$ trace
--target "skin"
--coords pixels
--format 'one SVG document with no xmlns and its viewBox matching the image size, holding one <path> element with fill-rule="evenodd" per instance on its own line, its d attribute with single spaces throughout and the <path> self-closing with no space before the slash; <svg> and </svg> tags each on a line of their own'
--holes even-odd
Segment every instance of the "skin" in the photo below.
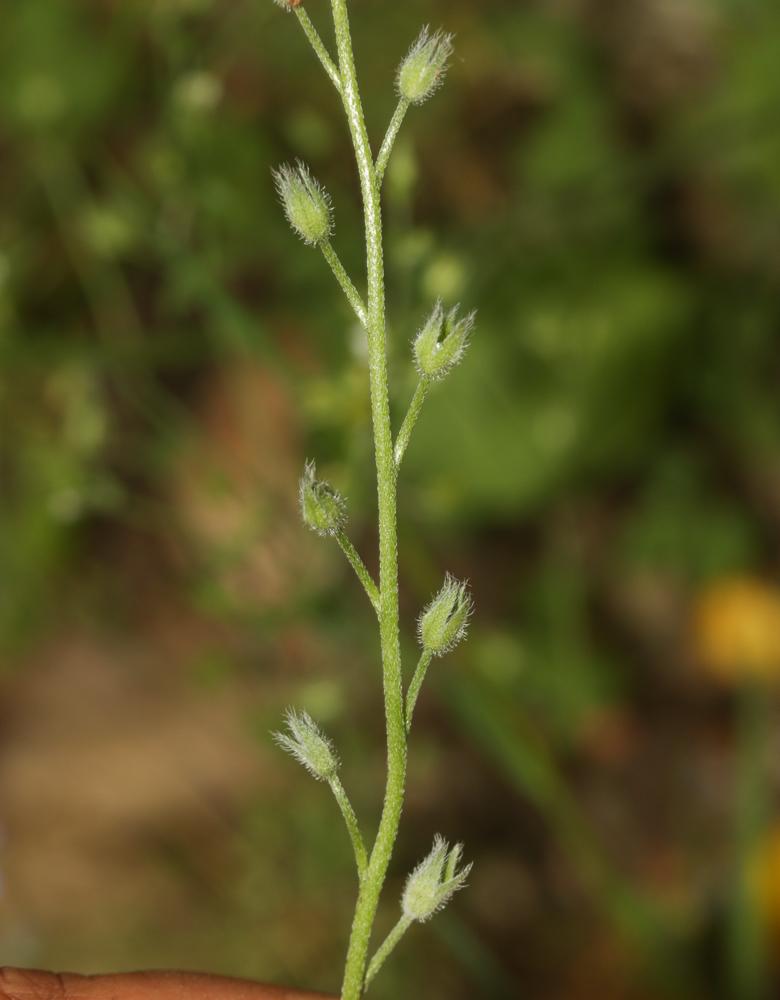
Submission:
<svg viewBox="0 0 780 1000">
<path fill-rule="evenodd" d="M 255 983 L 249 981 L 203 974 L 168 972 L 147 972 L 94 976 L 86 976 L 7 968 L 0 968 L 0 1000 L 334 1000 L 325 994 L 305 992 Z"/>
</svg>

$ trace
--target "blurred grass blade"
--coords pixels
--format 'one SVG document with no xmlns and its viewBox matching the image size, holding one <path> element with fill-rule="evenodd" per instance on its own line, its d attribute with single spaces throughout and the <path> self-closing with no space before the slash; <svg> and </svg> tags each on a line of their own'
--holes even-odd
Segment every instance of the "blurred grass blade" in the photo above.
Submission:
<svg viewBox="0 0 780 1000">
<path fill-rule="evenodd" d="M 688 1000 L 700 995 L 679 953 L 684 942 L 676 939 L 671 917 L 660 910 L 655 903 L 614 870 L 558 770 L 554 760 L 537 733 L 517 712 L 507 708 L 506 699 L 498 697 L 486 689 L 484 682 L 477 683 L 464 677 L 452 677 L 446 691 L 447 701 L 460 722 L 512 782 L 520 793 L 534 803 L 547 822 L 561 850 L 614 929 L 634 950 L 665 995 L 684 997 Z"/>
</svg>

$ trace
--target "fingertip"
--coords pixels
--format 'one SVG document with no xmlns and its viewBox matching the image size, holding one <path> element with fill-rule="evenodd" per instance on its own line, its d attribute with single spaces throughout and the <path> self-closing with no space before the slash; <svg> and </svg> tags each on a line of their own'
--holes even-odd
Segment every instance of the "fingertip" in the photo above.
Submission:
<svg viewBox="0 0 780 1000">
<path fill-rule="evenodd" d="M 64 1000 L 73 994 L 68 989 L 65 977 L 58 974 L 4 966 L 0 970 L 0 1000 Z"/>
<path fill-rule="evenodd" d="M 22 995 L 20 992 L 28 983 L 26 971 L 7 967 L 0 967 L 0 997 L 3 1000 L 15 1000 Z"/>
<path fill-rule="evenodd" d="M 0 1000 L 184 1000 L 188 997 L 199 1000 L 333 1000 L 323 994 L 305 993 L 243 980 L 204 974 L 168 972 L 147 972 L 94 976 L 55 973 L 0 966 Z"/>
</svg>

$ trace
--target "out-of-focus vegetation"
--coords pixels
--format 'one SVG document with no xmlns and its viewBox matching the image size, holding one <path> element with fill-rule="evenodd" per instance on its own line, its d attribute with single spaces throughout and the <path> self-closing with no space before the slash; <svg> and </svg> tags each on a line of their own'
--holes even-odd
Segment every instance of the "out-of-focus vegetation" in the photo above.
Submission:
<svg viewBox="0 0 780 1000">
<path fill-rule="evenodd" d="M 456 31 L 458 56 L 445 91 L 406 124 L 386 196 L 393 366 L 399 417 L 413 386 L 408 342 L 434 298 L 480 305 L 478 333 L 446 393 L 432 395 L 405 462 L 402 496 L 403 600 L 411 655 L 414 617 L 447 569 L 471 578 L 480 614 L 468 646 L 432 677 L 417 709 L 407 821 L 381 921 L 394 923 L 402 879 L 438 830 L 466 842 L 478 865 L 456 907 L 406 941 L 374 992 L 381 997 L 758 998 L 777 988 L 780 941 L 778 714 L 780 563 L 780 133 L 779 6 L 754 0 L 354 1 L 354 32 L 371 128 L 378 141 L 393 107 L 392 72 L 423 20 Z M 301 152 L 335 196 L 338 251 L 352 272 L 361 258 L 356 180 L 342 120 L 294 22 L 268 0 L 23 0 L 0 12 L 0 628 L 2 707 L 0 954 L 3 960 L 94 970 L 153 965 L 199 967 L 336 989 L 354 893 L 349 850 L 330 801 L 272 749 L 267 735 L 288 702 L 302 703 L 338 737 L 359 813 L 371 815 L 383 759 L 377 655 L 368 610 L 346 567 L 298 525 L 294 485 L 307 454 L 350 496 L 353 533 L 370 564 L 374 547 L 367 390 L 362 339 L 318 255 L 300 252 L 276 203 L 268 167 Z M 326 28 L 327 0 L 310 0 L 311 16 Z"/>
</svg>

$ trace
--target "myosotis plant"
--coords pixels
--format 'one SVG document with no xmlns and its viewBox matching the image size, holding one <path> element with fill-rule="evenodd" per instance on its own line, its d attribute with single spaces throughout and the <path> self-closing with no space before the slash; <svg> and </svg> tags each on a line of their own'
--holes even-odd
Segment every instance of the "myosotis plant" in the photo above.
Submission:
<svg viewBox="0 0 780 1000">
<path fill-rule="evenodd" d="M 367 289 L 365 302 L 332 248 L 333 208 L 327 193 L 302 163 L 281 166 L 274 174 L 278 194 L 291 227 L 306 244 L 320 249 L 366 334 L 378 501 L 379 579 L 376 583 L 346 534 L 347 506 L 339 491 L 317 479 L 315 464 L 307 463 L 300 482 L 299 497 L 303 520 L 314 532 L 336 539 L 361 582 L 378 618 L 387 738 L 387 776 L 382 814 L 373 844 L 367 849 L 354 811 L 338 776 L 340 761 L 332 743 L 306 712 L 288 711 L 285 732 L 276 734 L 276 740 L 317 779 L 329 783 L 343 816 L 354 848 L 359 885 L 342 986 L 342 1000 L 358 999 L 412 923 L 428 921 L 464 884 L 471 866 L 461 866 L 462 844 L 452 848 L 438 835 L 429 854 L 408 877 L 401 901 L 401 918 L 369 960 L 369 951 L 376 912 L 397 837 L 404 798 L 408 736 L 417 700 L 430 662 L 454 648 L 465 635 L 472 604 L 466 585 L 447 574 L 441 589 L 419 616 L 418 632 L 422 655 L 406 691 L 402 672 L 399 620 L 396 493 L 400 466 L 428 392 L 462 360 L 474 323 L 474 314 L 461 315 L 458 305 L 448 309 L 438 302 L 412 342 L 413 359 L 420 379 L 405 418 L 395 438 L 391 422 L 386 343 L 386 312 L 381 201 L 382 180 L 398 133 L 410 106 L 423 104 L 442 84 L 452 52 L 452 36 L 423 28 L 399 67 L 396 79 L 398 104 L 378 153 L 374 155 L 368 137 L 356 74 L 346 0 L 331 0 L 337 55 L 335 62 L 300 0 L 274 0 L 281 7 L 294 14 L 340 98 L 346 116 L 359 174 L 365 221 Z"/>
</svg>

